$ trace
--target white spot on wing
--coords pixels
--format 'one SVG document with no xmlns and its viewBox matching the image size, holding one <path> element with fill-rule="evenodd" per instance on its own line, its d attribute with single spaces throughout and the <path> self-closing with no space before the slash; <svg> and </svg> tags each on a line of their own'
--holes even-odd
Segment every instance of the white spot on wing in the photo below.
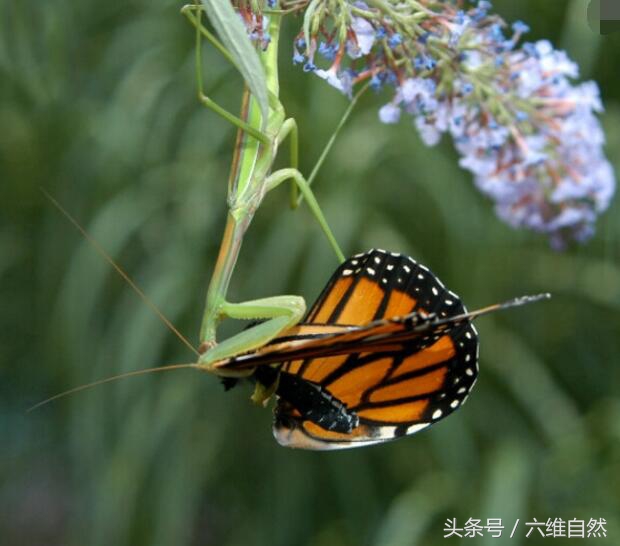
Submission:
<svg viewBox="0 0 620 546">
<path fill-rule="evenodd" d="M 367 267 L 366 270 L 372 277 L 375 273 L 375 270 L 373 268 Z"/>
<path fill-rule="evenodd" d="M 398 427 L 392 426 L 382 426 L 377 428 L 377 436 L 373 436 L 373 438 L 388 439 L 393 439 L 396 435 L 396 428 Z"/>
<path fill-rule="evenodd" d="M 432 415 L 432 419 L 437 420 L 435 419 L 439 419 L 443 414 L 443 412 L 441 409 L 437 409 Z"/>
<path fill-rule="evenodd" d="M 455 409 L 459 406 L 460 402 L 457 398 L 450 403 L 450 407 L 454 409 Z"/>
<path fill-rule="evenodd" d="M 349 269 L 344 269 L 342 273 L 343 276 L 348 276 L 353 274 L 353 270 Z"/>
<path fill-rule="evenodd" d="M 425 428 L 430 424 L 428 423 L 418 423 L 420 424 L 416 424 L 409 426 L 406 430 L 406 435 L 410 435 L 420 431 L 421 430 Z"/>
</svg>

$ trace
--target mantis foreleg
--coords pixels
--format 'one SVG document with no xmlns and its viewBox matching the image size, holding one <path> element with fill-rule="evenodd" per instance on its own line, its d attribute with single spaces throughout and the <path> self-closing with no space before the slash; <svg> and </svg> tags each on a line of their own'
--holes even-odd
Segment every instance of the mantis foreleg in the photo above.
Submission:
<svg viewBox="0 0 620 546">
<path fill-rule="evenodd" d="M 231 318 L 247 320 L 254 319 L 270 319 L 225 340 L 205 353 L 200 359 L 199 363 L 204 365 L 208 368 L 211 363 L 263 346 L 283 331 L 297 324 L 304 315 L 306 307 L 304 299 L 298 296 L 277 296 L 238 303 L 222 303 L 220 309 L 221 314 Z"/>
</svg>

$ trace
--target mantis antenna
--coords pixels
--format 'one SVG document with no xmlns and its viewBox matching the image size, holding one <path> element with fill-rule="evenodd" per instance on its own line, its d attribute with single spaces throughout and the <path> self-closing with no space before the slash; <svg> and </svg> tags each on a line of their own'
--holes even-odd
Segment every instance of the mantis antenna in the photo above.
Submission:
<svg viewBox="0 0 620 546">
<path fill-rule="evenodd" d="M 164 372 L 188 368 L 195 368 L 200 369 L 199 365 L 191 363 L 184 363 L 180 364 L 175 364 L 133 371 L 109 377 L 89 383 L 81 385 L 55 395 L 35 404 L 27 409 L 27 414 L 51 402 L 69 395 L 107 383 L 116 381 L 121 379 L 149 374 L 159 372 Z"/>
<path fill-rule="evenodd" d="M 46 197 L 78 230 L 95 249 L 115 270 L 129 285 L 163 323 L 170 330 L 199 358 L 200 353 L 151 300 L 146 295 L 133 280 L 115 261 L 105 250 L 79 223 L 61 204 L 44 189 L 39 188 Z M 193 363 L 183 363 L 138 370 L 109 377 L 79 386 L 60 393 L 46 399 L 28 408 L 28 413 L 60 398 L 107 383 L 126 378 L 181 369 L 191 368 L 200 369 L 200 365 Z"/>
<path fill-rule="evenodd" d="M 94 248 L 100 256 L 102 256 L 129 285 L 134 291 L 148 306 L 170 331 L 184 343 L 196 356 L 200 356 L 199 352 L 189 341 L 172 323 L 154 303 L 140 288 L 133 280 L 116 262 L 105 250 L 81 225 L 62 205 L 43 188 L 41 186 L 40 190 L 46 197 L 69 221 L 84 237 Z"/>
</svg>

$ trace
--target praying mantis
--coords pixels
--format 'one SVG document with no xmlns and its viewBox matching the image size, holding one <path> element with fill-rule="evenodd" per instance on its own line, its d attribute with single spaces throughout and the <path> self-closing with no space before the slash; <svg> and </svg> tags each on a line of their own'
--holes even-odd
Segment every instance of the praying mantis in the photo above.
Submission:
<svg viewBox="0 0 620 546">
<path fill-rule="evenodd" d="M 306 306 L 303 297 L 291 295 L 274 296 L 236 303 L 227 300 L 226 293 L 245 233 L 257 209 L 265 195 L 285 182 L 291 181 L 291 206 L 296 207 L 304 198 L 340 263 L 344 262 L 344 257 L 311 189 L 310 184 L 335 138 L 334 134 L 308 180 L 298 171 L 298 130 L 296 120 L 287 116 L 280 100 L 277 64 L 278 38 L 282 15 L 276 11 L 271 12 L 268 30 L 272 40 L 266 50 L 256 53 L 266 78 L 267 96 L 266 119 L 258 99 L 247 86 L 244 93 L 241 116 L 237 117 L 222 108 L 204 93 L 202 74 L 201 45 L 203 37 L 213 44 L 233 66 L 239 69 L 238 64 L 227 49 L 202 23 L 202 16 L 209 6 L 225 12 L 231 21 L 241 24 L 228 0 L 212 0 L 201 4 L 186 5 L 181 11 L 196 29 L 196 70 L 198 98 L 202 104 L 227 120 L 239 129 L 228 187 L 228 216 L 219 254 L 206 297 L 206 307 L 200 331 L 200 356 L 197 365 L 208 371 L 216 371 L 214 364 L 225 358 L 260 347 L 300 321 L 305 314 Z M 216 332 L 219 322 L 225 318 L 264 321 L 216 344 Z M 290 167 L 272 171 L 273 165 L 281 145 L 288 137 L 290 141 Z M 361 93 L 357 93 L 337 130 L 341 127 Z M 252 51 L 256 52 L 243 28 L 243 33 L 236 38 L 246 40 Z"/>
<path fill-rule="evenodd" d="M 312 182 L 356 104 L 368 87 L 364 86 L 354 95 L 307 179 L 298 169 L 298 130 L 296 120 L 287 116 L 280 100 L 277 63 L 279 34 L 282 12 L 271 9 L 269 28 L 271 42 L 265 51 L 257 52 L 229 0 L 202 0 L 204 2 L 185 5 L 181 10 L 196 31 L 195 48 L 197 95 L 203 105 L 228 121 L 238 129 L 228 186 L 228 214 L 217 260 L 209 284 L 200 332 L 198 350 L 185 338 L 114 260 L 54 198 L 42 190 L 48 198 L 82 234 L 102 257 L 115 269 L 169 329 L 197 355 L 197 362 L 189 364 L 176 364 L 126 373 L 72 389 L 37 404 L 31 409 L 71 393 L 123 377 L 182 368 L 192 368 L 229 377 L 244 377 L 252 374 L 252 369 L 226 370 L 218 368 L 218 362 L 263 346 L 301 321 L 307 309 L 304 297 L 293 295 L 272 296 L 236 303 L 228 301 L 227 292 L 245 234 L 258 208 L 266 194 L 286 182 L 291 181 L 290 203 L 294 209 L 305 199 L 340 264 L 345 258 L 310 187 Z M 223 108 L 205 93 L 202 72 L 202 46 L 204 37 L 246 78 L 243 69 L 225 45 L 202 23 L 203 16 L 211 8 L 218 8 L 210 14 L 213 24 L 219 17 L 228 18 L 226 24 L 239 27 L 233 45 L 245 44 L 245 55 L 254 56 L 266 84 L 266 109 L 246 81 L 240 116 L 236 116 Z M 219 343 L 215 341 L 218 326 L 225 318 L 262 321 Z M 288 138 L 290 142 L 290 167 L 272 170 L 281 145 Z M 254 400 L 263 404 L 271 393 L 261 393 L 257 383 Z M 226 26 L 220 26 L 219 31 L 226 32 Z"/>
</svg>

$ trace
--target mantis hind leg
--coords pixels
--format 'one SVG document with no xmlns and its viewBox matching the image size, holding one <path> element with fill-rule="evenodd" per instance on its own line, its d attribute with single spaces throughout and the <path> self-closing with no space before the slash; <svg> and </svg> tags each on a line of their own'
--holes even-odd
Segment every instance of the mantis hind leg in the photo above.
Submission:
<svg viewBox="0 0 620 546">
<path fill-rule="evenodd" d="M 286 168 L 273 172 L 266 180 L 266 185 L 267 191 L 275 188 L 285 181 L 290 179 L 294 183 L 306 200 L 312 212 L 329 242 L 340 263 L 345 262 L 345 257 L 336 240 L 310 187 L 303 175 L 296 168 Z"/>
</svg>

